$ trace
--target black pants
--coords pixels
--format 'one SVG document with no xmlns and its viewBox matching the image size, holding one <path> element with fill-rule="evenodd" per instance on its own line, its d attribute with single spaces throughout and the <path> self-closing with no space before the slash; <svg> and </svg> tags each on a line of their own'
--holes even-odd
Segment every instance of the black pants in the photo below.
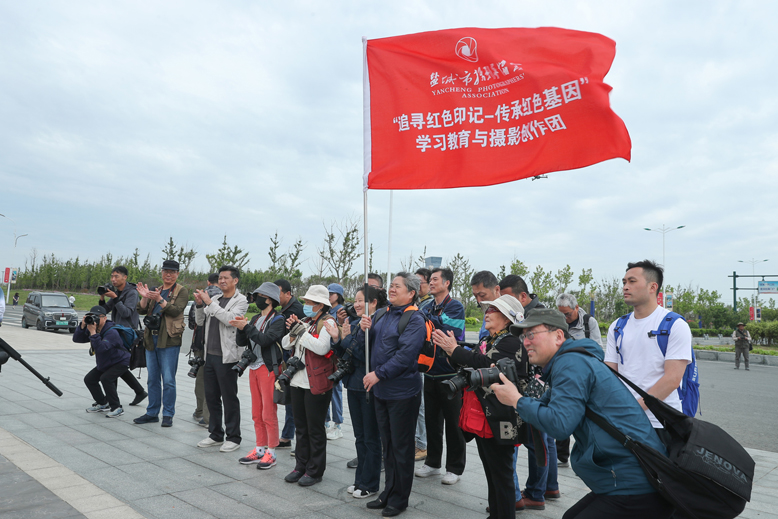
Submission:
<svg viewBox="0 0 778 519">
<path fill-rule="evenodd" d="M 207 354 L 206 363 L 201 369 L 205 370 L 204 374 L 206 403 L 210 412 L 209 431 L 211 439 L 218 441 L 224 441 L 226 432 L 226 440 L 237 444 L 241 444 L 240 415 L 240 404 L 238 396 L 238 372 L 231 369 L 236 363 L 223 363 L 221 356 Z M 224 429 L 222 425 L 222 411 L 224 415 Z"/>
<path fill-rule="evenodd" d="M 570 455 L 570 438 L 562 440 L 556 440 L 557 453 L 557 457 L 558 461 L 563 462 L 568 462 Z M 549 463 L 553 462 L 553 460 L 549 460 Z"/>
<path fill-rule="evenodd" d="M 621 519 L 625 518 L 634 519 L 665 519 L 670 517 L 674 510 L 672 506 L 657 493 L 634 495 L 600 495 L 589 493 L 564 513 L 563 519 Z"/>
<path fill-rule="evenodd" d="M 322 477 L 326 468 L 326 453 L 327 441 L 325 425 L 325 419 L 332 397 L 332 389 L 320 395 L 313 395 L 310 390 L 290 386 L 290 394 L 292 401 L 296 437 L 295 456 L 296 461 L 295 470 L 314 478 Z"/>
<path fill-rule="evenodd" d="M 354 483 L 355 488 L 372 492 L 377 492 L 380 486 L 381 450 L 382 449 L 375 411 L 374 398 L 371 393 L 369 402 L 366 397 L 367 392 L 352 390 L 347 391 L 350 415 L 355 436 L 355 445 L 357 453 L 358 465 L 356 471 Z"/>
<path fill-rule="evenodd" d="M 462 431 L 459 426 L 459 419 L 462 403 L 462 395 L 460 391 L 452 399 L 448 399 L 448 394 L 440 380 L 425 377 L 424 384 L 425 414 L 425 421 L 427 432 L 427 456 L 425 464 L 432 468 L 440 468 L 442 459 L 444 427 L 446 438 L 446 471 L 460 476 L 464 471 L 466 459 L 466 443 Z"/>
<path fill-rule="evenodd" d="M 387 505 L 400 510 L 406 509 L 414 478 L 415 453 L 415 431 L 417 418 L 422 396 L 421 392 L 413 397 L 400 400 L 383 400 L 373 395 L 376 417 L 381 438 L 384 458 L 385 472 L 385 488 L 378 498 Z"/>
<path fill-rule="evenodd" d="M 84 382 L 91 394 L 95 402 L 101 405 L 109 404 L 112 411 L 121 406 L 117 391 L 117 379 L 124 373 L 128 373 L 128 366 L 116 364 L 103 371 L 99 370 L 95 367 L 84 378 Z"/>
<path fill-rule="evenodd" d="M 142 395 L 145 391 L 142 385 L 129 369 L 119 377 L 138 395 Z"/>
<path fill-rule="evenodd" d="M 476 443 L 480 457 L 482 461 L 488 486 L 488 499 L 491 519 L 510 519 L 515 518 L 516 493 L 513 476 L 515 469 L 513 462 L 514 445 L 501 445 L 493 438 L 486 439 L 475 436 Z"/>
</svg>

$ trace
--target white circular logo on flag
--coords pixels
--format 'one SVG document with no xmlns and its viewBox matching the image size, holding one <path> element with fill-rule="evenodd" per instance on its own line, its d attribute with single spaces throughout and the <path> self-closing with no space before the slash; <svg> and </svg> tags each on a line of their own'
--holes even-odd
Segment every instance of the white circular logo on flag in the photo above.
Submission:
<svg viewBox="0 0 778 519">
<path fill-rule="evenodd" d="M 478 62 L 477 49 L 477 43 L 475 39 L 471 37 L 464 37 L 459 40 L 456 45 L 455 50 L 457 56 L 469 62 Z"/>
</svg>

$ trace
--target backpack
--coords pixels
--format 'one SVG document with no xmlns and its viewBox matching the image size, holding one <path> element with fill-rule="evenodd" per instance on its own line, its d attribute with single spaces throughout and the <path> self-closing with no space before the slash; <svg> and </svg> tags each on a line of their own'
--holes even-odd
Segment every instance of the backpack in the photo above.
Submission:
<svg viewBox="0 0 778 519">
<path fill-rule="evenodd" d="M 116 330 L 122 340 L 122 345 L 128 352 L 132 352 L 133 348 L 141 339 L 141 335 L 136 332 L 133 328 L 121 325 L 115 324 L 111 329 Z"/>
<path fill-rule="evenodd" d="M 694 418 L 698 410 L 700 397 L 699 386 L 699 374 L 694 349 L 691 348 L 691 362 L 687 366 L 682 379 L 681 384 L 677 391 L 682 404 L 683 413 Z M 670 331 L 675 321 L 684 317 L 674 312 L 669 312 L 663 319 L 658 329 L 649 332 L 649 336 L 656 336 L 658 345 L 663 355 L 666 356 Z M 618 354 L 623 365 L 623 357 L 621 353 L 621 341 L 623 341 L 623 331 L 632 313 L 619 317 L 614 328 L 614 337 Z"/>
<path fill-rule="evenodd" d="M 702 519 L 732 519 L 742 513 L 751 496 L 755 465 L 754 460 L 742 446 L 724 430 L 713 424 L 685 415 L 643 390 L 617 371 L 611 371 L 641 396 L 648 408 L 665 428 L 666 438 L 660 437 L 667 450 L 667 455 L 625 435 L 606 418 L 586 407 L 586 416 L 635 455 L 649 482 L 657 492 L 676 508 L 675 517 Z M 572 348 L 561 353 L 577 352 L 596 358 L 593 354 L 582 348 Z"/>
<path fill-rule="evenodd" d="M 590 337 L 589 315 L 585 313 L 579 318 L 583 320 L 585 338 L 589 339 Z"/>
<path fill-rule="evenodd" d="M 425 373 L 431 369 L 438 349 L 432 340 L 432 333 L 435 329 L 433 324 L 426 316 L 424 312 L 419 311 L 418 307 L 411 305 L 405 309 L 398 323 L 399 334 L 402 335 L 414 313 L 418 312 L 424 318 L 426 332 L 424 341 L 418 357 L 417 364 L 418 372 Z M 377 310 L 373 320 L 375 323 L 388 312 L 388 307 Z"/>
</svg>

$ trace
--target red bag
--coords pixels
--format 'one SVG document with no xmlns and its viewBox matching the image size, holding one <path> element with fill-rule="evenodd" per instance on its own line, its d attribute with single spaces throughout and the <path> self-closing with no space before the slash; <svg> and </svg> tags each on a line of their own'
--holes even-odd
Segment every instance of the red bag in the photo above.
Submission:
<svg viewBox="0 0 778 519">
<path fill-rule="evenodd" d="M 473 391 L 465 391 L 463 397 L 462 405 L 460 414 L 459 425 L 462 430 L 476 435 L 482 438 L 488 439 L 494 437 L 490 427 L 487 421 L 481 404 L 478 398 Z"/>
</svg>

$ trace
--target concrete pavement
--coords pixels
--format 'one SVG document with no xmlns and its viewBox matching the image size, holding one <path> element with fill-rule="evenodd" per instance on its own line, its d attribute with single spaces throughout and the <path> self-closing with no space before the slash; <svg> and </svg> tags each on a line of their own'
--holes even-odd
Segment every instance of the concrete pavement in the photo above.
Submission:
<svg viewBox="0 0 778 519">
<path fill-rule="evenodd" d="M 17 362 L 10 360 L 0 372 L 0 455 L 21 470 L 15 471 L 0 462 L 0 517 L 43 517 L 43 513 L 21 503 L 42 501 L 49 491 L 62 507 L 55 517 L 140 517 L 159 518 L 182 517 L 375 518 L 381 515 L 365 508 L 365 501 L 352 498 L 345 490 L 353 482 L 354 472 L 345 465 L 355 454 L 350 420 L 346 411 L 343 439 L 328 442 L 327 467 L 323 482 L 307 489 L 281 480 L 292 469 L 294 460 L 287 450 L 278 450 L 278 466 L 264 472 L 236 463 L 253 445 L 254 434 L 250 414 L 250 398 L 245 378 L 240 381 L 243 445 L 239 451 L 225 454 L 215 449 L 199 449 L 195 444 L 208 435 L 190 416 L 194 408 L 193 381 L 187 377 L 186 357 L 181 355 L 178 376 L 177 414 L 172 429 L 162 429 L 159 424 L 133 425 L 131 419 L 144 413 L 143 408 L 125 406 L 125 416 L 111 420 L 100 414 L 88 414 L 83 410 L 92 403 L 82 378 L 95 364 L 83 345 L 72 344 L 69 334 L 24 330 L 3 324 L 0 336 L 21 352 L 24 359 L 58 386 L 65 394 L 59 399 Z M 467 448 L 467 468 L 459 484 L 451 486 L 440 485 L 440 477 L 416 478 L 406 518 L 444 517 L 473 518 L 486 516 L 486 480 L 473 442 Z M 758 466 L 753 498 L 742 517 L 778 517 L 778 453 L 749 449 Z M 519 514 L 526 517 L 558 518 L 588 491 L 569 467 L 558 471 L 562 498 L 548 503 L 545 511 L 526 511 Z M 769 387 L 775 387 L 778 369 L 755 365 L 750 373 L 758 374 Z M 522 449 L 518 465 L 520 480 L 526 479 L 526 450 Z M 25 500 L 20 486 L 36 483 L 41 486 Z M 132 392 L 120 381 L 119 392 L 123 403 L 131 400 Z M 724 363 L 700 362 L 704 380 L 712 365 Z M 713 398 L 704 396 L 703 405 L 715 405 Z M 20 473 L 35 480 L 20 483 Z"/>
</svg>

